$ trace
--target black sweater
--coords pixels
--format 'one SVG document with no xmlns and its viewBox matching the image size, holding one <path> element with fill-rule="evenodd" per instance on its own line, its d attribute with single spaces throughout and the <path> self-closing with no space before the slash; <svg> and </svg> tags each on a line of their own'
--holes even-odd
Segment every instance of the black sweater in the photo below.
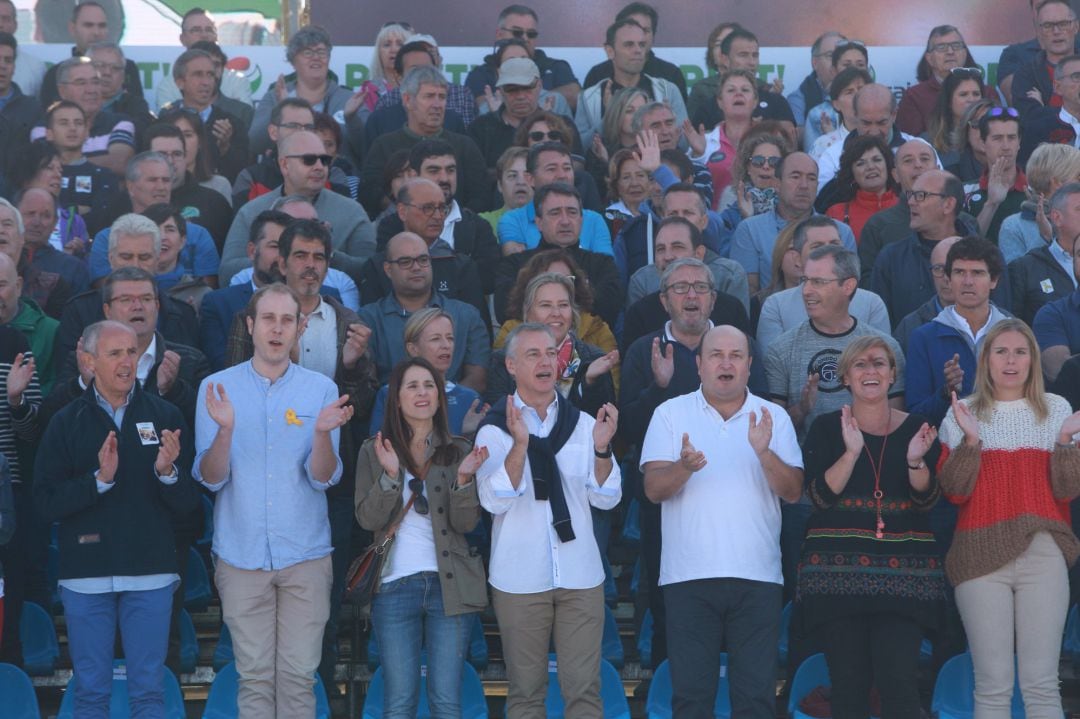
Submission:
<svg viewBox="0 0 1080 719">
<path fill-rule="evenodd" d="M 113 488 L 100 495 L 97 488 L 98 453 L 109 432 L 118 430 L 110 417 L 97 403 L 93 385 L 76 400 L 58 412 L 48 426 L 37 454 L 33 492 L 36 507 L 47 522 L 59 522 L 59 579 L 116 576 L 139 576 L 177 572 L 173 517 L 191 512 L 199 504 L 198 488 L 190 474 L 194 453 L 194 439 L 179 410 L 168 402 L 135 387 L 117 434 L 119 463 Z M 181 452 L 176 464 L 179 480 L 170 486 L 157 479 L 154 469 L 159 444 L 142 445 L 136 424 L 151 422 L 159 438 L 164 429 L 181 430 Z"/>
</svg>

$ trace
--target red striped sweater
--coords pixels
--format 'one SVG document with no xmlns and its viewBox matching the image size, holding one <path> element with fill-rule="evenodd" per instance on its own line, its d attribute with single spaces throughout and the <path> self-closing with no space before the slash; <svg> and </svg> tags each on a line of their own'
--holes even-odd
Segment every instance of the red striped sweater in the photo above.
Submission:
<svg viewBox="0 0 1080 719">
<path fill-rule="evenodd" d="M 953 585 L 991 573 L 1013 560 L 1026 550 L 1034 534 L 1044 530 L 1053 536 L 1070 566 L 1080 555 L 1080 543 L 1071 530 L 1069 501 L 1080 493 L 1080 448 L 1058 448 L 1054 442 L 1062 423 L 1072 413 L 1068 403 L 1057 395 L 1047 395 L 1049 415 L 1040 423 L 1025 400 L 996 402 L 989 422 L 979 421 L 979 448 L 963 446 L 963 435 L 950 409 L 941 427 L 940 437 L 943 449 L 939 464 L 939 479 L 945 496 L 960 507 L 955 539 L 946 559 L 946 575 Z"/>
</svg>

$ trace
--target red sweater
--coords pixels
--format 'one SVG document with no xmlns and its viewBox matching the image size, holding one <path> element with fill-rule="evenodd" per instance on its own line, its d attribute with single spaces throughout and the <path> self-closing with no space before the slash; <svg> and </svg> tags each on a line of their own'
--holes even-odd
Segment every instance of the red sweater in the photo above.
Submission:
<svg viewBox="0 0 1080 719">
<path fill-rule="evenodd" d="M 855 198 L 848 202 L 837 203 L 828 208 L 825 214 L 833 219 L 849 225 L 858 244 L 862 229 L 870 217 L 878 212 L 892 207 L 898 203 L 899 199 L 892 190 L 887 190 L 880 195 L 857 189 Z"/>
<path fill-rule="evenodd" d="M 1058 430 L 1071 411 L 1067 401 L 1055 395 L 1047 395 L 1050 415 L 1040 423 L 1025 400 L 995 403 L 989 422 L 979 421 L 980 447 L 963 446 L 963 435 L 950 408 L 941 428 L 942 453 L 939 463 L 939 479 L 946 497 L 960 508 L 954 542 L 946 558 L 946 574 L 953 585 L 994 572 L 1023 553 L 1036 533 L 1046 531 L 1054 537 L 1068 563 L 1072 564 L 1080 554 L 1080 543 L 1071 531 L 1069 501 L 1080 493 L 1080 448 L 1057 448 L 1055 443 Z"/>
</svg>

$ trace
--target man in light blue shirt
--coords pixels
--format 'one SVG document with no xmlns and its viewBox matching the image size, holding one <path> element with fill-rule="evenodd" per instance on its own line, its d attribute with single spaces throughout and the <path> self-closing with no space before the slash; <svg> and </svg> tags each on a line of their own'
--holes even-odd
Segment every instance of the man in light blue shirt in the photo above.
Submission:
<svg viewBox="0 0 1080 719">
<path fill-rule="evenodd" d="M 278 283 L 256 291 L 248 307 L 247 325 L 255 347 L 253 359 L 212 375 L 202 384 L 196 414 L 196 459 L 192 475 L 216 494 L 213 551 L 217 558 L 215 579 L 221 597 L 223 617 L 231 633 L 239 678 L 238 704 L 240 717 L 314 717 L 313 677 L 320 660 L 323 631 L 329 612 L 332 577 L 330 532 L 325 491 L 340 480 L 343 465 L 338 456 L 340 429 L 353 415 L 347 395 L 338 397 L 336 385 L 327 377 L 294 364 L 289 358 L 302 329 L 299 299 L 292 290 Z"/>
<path fill-rule="evenodd" d="M 741 264 L 746 271 L 750 295 L 771 284 L 772 256 L 777 237 L 789 222 L 799 222 L 814 214 L 813 205 L 817 192 L 818 165 L 807 153 L 795 152 L 785 157 L 777 169 L 780 180 L 777 205 L 774 209 L 762 214 L 747 218 L 740 222 L 733 235 L 730 258 Z M 853 233 L 848 225 L 837 222 L 843 247 L 855 252 L 857 247 Z"/>
<path fill-rule="evenodd" d="M 535 189 L 558 182 L 574 186 L 574 172 L 569 148 L 561 143 L 549 142 L 535 145 L 531 148 L 526 161 L 526 180 Z M 536 208 L 531 202 L 519 208 L 506 212 L 499 221 L 497 235 L 504 255 L 535 248 L 540 244 L 541 233 L 536 221 Z M 583 210 L 583 219 L 579 242 L 581 249 L 611 255 L 613 251 L 611 235 L 602 215 L 590 210 Z"/>
</svg>

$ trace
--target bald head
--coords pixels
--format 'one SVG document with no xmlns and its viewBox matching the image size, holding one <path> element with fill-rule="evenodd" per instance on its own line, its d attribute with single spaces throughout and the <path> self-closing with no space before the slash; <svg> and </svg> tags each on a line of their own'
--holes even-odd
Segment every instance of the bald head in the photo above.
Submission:
<svg viewBox="0 0 1080 719">
<path fill-rule="evenodd" d="M 720 325 L 707 331 L 699 344 L 697 362 L 702 391 L 709 403 L 720 412 L 720 406 L 725 405 L 730 408 L 732 404 L 739 404 L 745 399 L 747 384 L 749 380 L 751 360 L 751 351 L 749 339 L 745 333 L 731 325 Z"/>
<path fill-rule="evenodd" d="M 856 129 L 859 135 L 867 135 L 881 137 L 887 141 L 891 138 L 896 109 L 896 100 L 890 89 L 883 85 L 875 83 L 864 86 L 856 95 L 853 102 L 853 106 L 856 122 Z"/>
<path fill-rule="evenodd" d="M 403 255 L 408 256 L 413 256 L 422 252 L 427 254 L 427 246 L 422 237 L 415 233 L 406 231 L 399 233 L 391 238 L 388 242 L 386 248 L 386 257 L 391 260 Z"/>
<path fill-rule="evenodd" d="M 718 325 L 708 330 L 703 337 L 700 347 L 703 353 L 712 347 L 723 345 L 743 349 L 749 356 L 750 348 L 749 339 L 745 332 L 731 325 Z"/>
<path fill-rule="evenodd" d="M 955 297 L 948 274 L 945 269 L 947 256 L 950 248 L 962 239 L 958 236 L 949 236 L 936 243 L 931 253 L 930 261 L 932 276 L 938 300 L 942 307 L 946 307 L 955 303 Z"/>
<path fill-rule="evenodd" d="M 280 140 L 278 147 L 279 156 L 284 156 L 294 154 L 304 154 L 308 153 L 321 154 L 326 151 L 318 135 L 313 132 L 305 131 L 299 131 L 288 135 Z"/>
<path fill-rule="evenodd" d="M 950 236 L 936 243 L 933 248 L 930 257 L 931 266 L 938 265 L 944 267 L 949 249 L 962 238 L 959 236 Z"/>
</svg>

